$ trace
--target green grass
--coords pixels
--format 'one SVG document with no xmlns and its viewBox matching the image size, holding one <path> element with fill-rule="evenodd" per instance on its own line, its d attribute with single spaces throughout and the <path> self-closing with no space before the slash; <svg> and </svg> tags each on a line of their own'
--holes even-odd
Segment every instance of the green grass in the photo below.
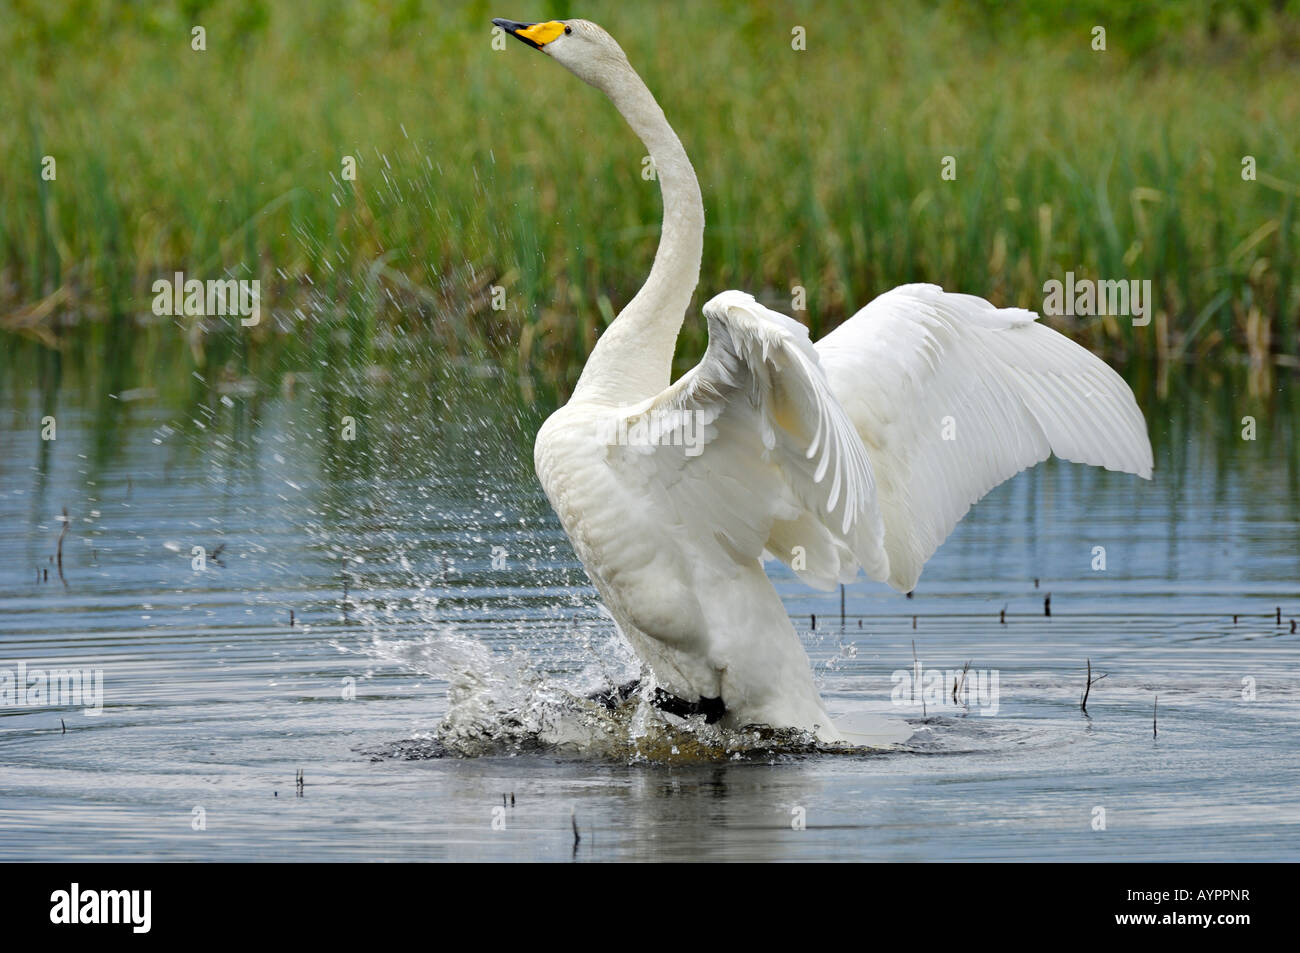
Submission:
<svg viewBox="0 0 1300 953">
<path fill-rule="evenodd" d="M 822 334 L 884 289 L 922 280 L 1039 310 L 1044 281 L 1065 274 L 1153 280 L 1158 314 L 1147 329 L 1122 320 L 1052 319 L 1073 337 L 1147 372 L 1180 361 L 1295 365 L 1300 291 L 1293 260 L 1300 237 L 1300 94 L 1296 3 L 1081 4 L 1074 14 L 1041 13 L 1037 4 L 963 4 L 535 3 L 334 2 L 273 5 L 247 0 L 151 5 L 0 0 L 0 116 L 0 320 L 9 348 L 56 347 L 69 359 L 104 367 L 105 386 L 125 387 L 191 375 L 383 365 L 400 359 L 494 364 L 545 404 L 565 396 L 599 331 L 638 288 L 653 259 L 660 208 L 657 186 L 640 178 L 643 149 L 602 96 L 518 42 L 491 49 L 489 18 L 584 15 L 616 35 L 684 140 L 700 178 L 709 222 L 698 303 L 725 287 L 746 288 L 787 311 L 793 284 L 808 289 L 808 322 Z M 231 320 L 157 318 L 150 312 L 151 282 L 180 269 L 192 277 L 260 277 L 267 320 L 251 331 Z M 678 359 L 685 368 L 703 351 L 703 321 L 688 320 Z M 1089 48 L 1094 22 L 1107 24 L 1107 52 Z M 206 27 L 207 51 L 190 50 L 190 26 Z M 491 310 L 488 288 L 507 287 L 506 311 Z M 343 156 L 357 158 L 357 181 L 340 181 Z M 792 26 L 807 28 L 807 51 L 791 50 Z M 957 181 L 940 180 L 944 155 L 956 157 Z M 57 180 L 40 179 L 43 155 L 56 157 Z M 1258 180 L 1242 181 L 1244 155 L 1256 157 Z"/>
</svg>

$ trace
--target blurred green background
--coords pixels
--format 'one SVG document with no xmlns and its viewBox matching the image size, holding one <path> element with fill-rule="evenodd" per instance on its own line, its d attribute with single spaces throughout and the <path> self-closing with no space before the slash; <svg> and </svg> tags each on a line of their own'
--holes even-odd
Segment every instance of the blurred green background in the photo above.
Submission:
<svg viewBox="0 0 1300 953">
<path fill-rule="evenodd" d="M 894 284 L 921 280 L 1039 311 L 1046 279 L 1080 277 L 1151 279 L 1157 311 L 1146 329 L 1119 318 L 1050 318 L 1050 323 L 1117 362 L 1129 376 L 1161 381 L 1188 364 L 1228 375 L 1243 367 L 1257 395 L 1296 372 L 1300 174 L 1300 0 L 1189 0 L 1180 3 L 1010 2 L 814 3 L 341 0 L 278 4 L 254 0 L 131 3 L 0 0 L 0 335 L 10 366 L 55 361 L 103 387 L 185 391 L 193 374 L 270 382 L 321 366 L 379 373 L 400 363 L 492 367 L 510 389 L 546 408 L 566 397 L 598 332 L 638 288 L 654 256 L 660 207 L 657 185 L 641 178 L 642 147 L 604 97 L 518 42 L 492 49 L 489 19 L 585 16 L 618 38 L 680 134 L 700 177 L 708 223 L 698 304 L 723 288 L 742 287 L 788 313 L 791 286 L 804 285 L 815 337 Z M 178 270 L 194 278 L 260 278 L 263 323 L 247 330 L 236 319 L 154 316 L 151 283 Z M 704 350 L 704 321 L 690 316 L 678 349 L 679 370 Z M 506 309 L 492 310 L 490 286 L 506 287 Z M 205 27 L 206 51 L 191 50 L 192 26 Z M 955 157 L 957 180 L 941 181 L 940 162 Z M 356 181 L 342 180 L 343 156 L 356 157 Z M 806 51 L 791 50 L 793 27 L 806 28 Z M 1106 51 L 1093 50 L 1093 26 L 1106 27 Z M 1242 179 L 1243 156 L 1255 157 L 1256 180 Z M 40 177 L 45 155 L 58 163 L 54 181 Z"/>
</svg>

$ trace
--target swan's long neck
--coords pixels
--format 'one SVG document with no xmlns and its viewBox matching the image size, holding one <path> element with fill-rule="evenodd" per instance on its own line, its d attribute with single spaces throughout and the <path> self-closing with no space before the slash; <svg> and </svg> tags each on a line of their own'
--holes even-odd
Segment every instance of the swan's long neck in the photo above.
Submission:
<svg viewBox="0 0 1300 953">
<path fill-rule="evenodd" d="M 664 210 L 659 246 L 647 281 L 598 340 L 575 389 L 573 400 L 588 400 L 623 405 L 638 402 L 659 393 L 671 383 L 671 367 L 676 339 L 699 277 L 705 216 L 698 182 L 684 148 L 654 98 L 639 76 L 629 66 L 600 85 L 649 151 L 660 186 Z"/>
</svg>

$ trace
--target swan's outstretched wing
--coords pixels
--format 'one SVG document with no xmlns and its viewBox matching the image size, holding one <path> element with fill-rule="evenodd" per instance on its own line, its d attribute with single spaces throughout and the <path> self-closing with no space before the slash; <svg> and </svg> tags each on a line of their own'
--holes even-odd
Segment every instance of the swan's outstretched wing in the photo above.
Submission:
<svg viewBox="0 0 1300 953">
<path fill-rule="evenodd" d="M 1064 459 L 1150 477 L 1153 463 L 1145 422 L 1129 387 L 1117 373 L 1081 346 L 1036 321 L 1037 314 L 1019 309 L 998 309 L 978 297 L 948 293 L 933 285 L 904 285 L 878 297 L 815 346 L 834 393 L 854 423 L 871 459 L 885 532 L 890 585 L 902 592 L 913 589 L 925 563 L 971 506 L 995 486 L 1054 452 Z"/>
<path fill-rule="evenodd" d="M 718 558 L 756 560 L 766 552 L 788 563 L 807 583 L 824 589 L 853 578 L 859 565 L 878 577 L 887 572 L 870 463 L 854 427 L 833 396 L 803 325 L 761 306 L 748 294 L 729 290 L 704 305 L 710 340 L 701 363 L 656 397 L 620 415 L 617 432 L 610 434 L 609 460 L 635 492 L 703 539 L 712 539 L 720 549 Z"/>
</svg>

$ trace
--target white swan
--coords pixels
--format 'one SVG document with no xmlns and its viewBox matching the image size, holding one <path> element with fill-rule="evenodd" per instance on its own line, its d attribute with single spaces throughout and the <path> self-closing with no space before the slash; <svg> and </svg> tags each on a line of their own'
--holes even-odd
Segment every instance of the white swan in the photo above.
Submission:
<svg viewBox="0 0 1300 953">
<path fill-rule="evenodd" d="M 760 561 L 770 555 L 788 563 L 805 582 L 822 589 L 853 580 L 858 570 L 905 593 L 914 587 L 924 564 L 973 503 L 1002 481 L 1051 455 L 1150 478 L 1153 458 L 1142 415 L 1126 382 L 1091 353 L 1036 321 L 1036 314 L 918 283 L 883 293 L 814 347 L 804 326 L 737 291 L 722 292 L 704 305 L 710 340 L 702 362 L 674 383 L 669 376 L 675 341 L 699 277 L 704 216 L 699 186 L 682 144 L 618 44 L 603 29 L 583 19 L 526 24 L 497 19 L 495 25 L 549 56 L 609 97 L 648 149 L 661 187 L 664 215 L 660 242 L 648 280 L 598 340 L 569 403 L 546 420 L 535 443 L 535 470 L 583 565 L 621 630 L 664 691 L 734 726 L 760 724 L 809 730 L 825 741 L 842 741 L 814 685 L 806 653 Z"/>
</svg>

